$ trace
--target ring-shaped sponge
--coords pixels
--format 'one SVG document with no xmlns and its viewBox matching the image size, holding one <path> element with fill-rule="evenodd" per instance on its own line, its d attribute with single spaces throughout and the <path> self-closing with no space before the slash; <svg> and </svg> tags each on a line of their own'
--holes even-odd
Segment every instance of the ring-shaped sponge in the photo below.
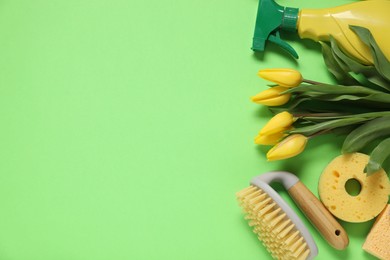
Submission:
<svg viewBox="0 0 390 260">
<path fill-rule="evenodd" d="M 354 153 L 339 156 L 332 160 L 324 170 L 319 180 L 319 184 L 318 188 L 320 198 L 323 203 L 333 215 L 342 220 L 349 222 L 364 222 L 375 218 L 384 209 L 388 202 L 390 191 L 390 182 L 386 172 L 382 169 L 372 175 L 368 176 L 364 173 L 364 169 L 370 157 L 361 153 Z M 355 196 L 349 194 L 345 188 L 346 182 L 351 179 L 359 181 L 361 188 L 360 193 Z"/>
</svg>

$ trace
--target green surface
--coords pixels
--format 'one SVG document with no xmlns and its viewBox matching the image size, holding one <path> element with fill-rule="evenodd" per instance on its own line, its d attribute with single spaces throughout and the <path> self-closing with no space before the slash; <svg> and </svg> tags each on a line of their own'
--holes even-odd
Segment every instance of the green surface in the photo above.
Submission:
<svg viewBox="0 0 390 260">
<path fill-rule="evenodd" d="M 250 49 L 258 1 L 240 1 L 224 0 L 206 1 L 76 0 L 2 0 L 0 4 L 0 246 L 0 260 L 179 259 L 271 259 L 247 225 L 235 200 L 235 193 L 245 187 L 253 176 L 271 170 L 286 170 L 295 172 L 316 195 L 318 176 L 327 163 L 339 154 L 342 138 L 321 137 L 310 142 L 304 154 L 286 161 L 266 163 L 265 150 L 252 144 L 254 137 L 271 115 L 267 110 L 250 102 L 249 97 L 264 89 L 267 83 L 256 76 L 258 69 L 274 67 L 298 68 L 307 78 L 331 82 L 321 57 L 319 46 L 308 41 L 299 41 L 293 36 L 283 37 L 301 54 L 298 63 L 271 45 L 265 55 L 254 55 Z M 373 259 L 360 248 L 373 222 L 361 224 L 344 224 L 350 236 L 350 246 L 343 253 L 334 250 L 310 227 L 320 251 L 318 259 Z M 338 0 L 318 1 L 301 0 L 296 2 L 278 1 L 282 5 L 297 7 L 325 7 L 351 2 Z"/>
</svg>

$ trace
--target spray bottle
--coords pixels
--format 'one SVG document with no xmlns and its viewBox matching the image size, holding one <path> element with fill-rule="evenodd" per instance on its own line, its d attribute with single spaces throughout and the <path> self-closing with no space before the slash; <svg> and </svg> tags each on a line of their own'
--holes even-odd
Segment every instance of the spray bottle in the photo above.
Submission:
<svg viewBox="0 0 390 260">
<path fill-rule="evenodd" d="M 390 62 L 390 1 L 386 0 L 362 1 L 333 8 L 315 9 L 302 9 L 280 6 L 272 0 L 259 0 L 259 4 L 253 41 L 252 49 L 256 51 L 264 51 L 265 46 L 268 41 L 275 43 L 295 57 L 298 58 L 296 51 L 287 43 L 280 38 L 280 31 L 296 31 L 301 38 L 307 38 L 317 41 L 329 41 L 331 36 L 336 40 L 341 49 L 363 64 L 369 65 L 373 64 L 373 59 L 369 47 L 361 41 L 354 31 L 350 29 L 350 25 L 363 27 L 369 30 L 374 38 L 377 44 Z"/>
</svg>

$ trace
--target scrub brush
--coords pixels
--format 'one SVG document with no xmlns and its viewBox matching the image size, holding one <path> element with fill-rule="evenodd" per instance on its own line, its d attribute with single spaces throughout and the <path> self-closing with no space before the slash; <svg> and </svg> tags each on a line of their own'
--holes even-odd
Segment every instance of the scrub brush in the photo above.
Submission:
<svg viewBox="0 0 390 260">
<path fill-rule="evenodd" d="M 344 249 L 348 244 L 348 238 L 347 234 L 341 226 L 321 203 L 299 180 L 296 176 L 288 172 L 268 172 L 252 179 L 250 186 L 237 193 L 237 198 L 245 213 L 250 225 L 268 250 L 275 259 L 284 259 L 288 260 L 299 259 L 313 259 L 318 253 L 318 249 L 311 235 L 301 220 L 291 208 L 269 184 L 274 181 L 280 181 L 301 209 L 316 227 L 327 241 L 336 249 Z"/>
</svg>

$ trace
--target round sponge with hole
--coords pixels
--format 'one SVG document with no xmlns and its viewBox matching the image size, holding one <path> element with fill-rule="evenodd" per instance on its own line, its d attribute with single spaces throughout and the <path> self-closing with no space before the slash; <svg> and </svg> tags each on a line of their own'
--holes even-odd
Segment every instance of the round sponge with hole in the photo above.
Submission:
<svg viewBox="0 0 390 260">
<path fill-rule="evenodd" d="M 389 200 L 390 190 L 390 181 L 384 170 L 380 170 L 372 175 L 368 176 L 364 173 L 364 169 L 370 157 L 361 153 L 354 153 L 352 154 L 347 154 L 336 157 L 324 170 L 319 180 L 319 194 L 320 198 L 323 203 L 333 215 L 342 220 L 349 222 L 364 222 L 372 219 L 378 215 L 384 208 Z M 345 186 L 347 182 L 352 179 L 359 181 L 361 188 L 358 194 L 350 195 Z"/>
</svg>

